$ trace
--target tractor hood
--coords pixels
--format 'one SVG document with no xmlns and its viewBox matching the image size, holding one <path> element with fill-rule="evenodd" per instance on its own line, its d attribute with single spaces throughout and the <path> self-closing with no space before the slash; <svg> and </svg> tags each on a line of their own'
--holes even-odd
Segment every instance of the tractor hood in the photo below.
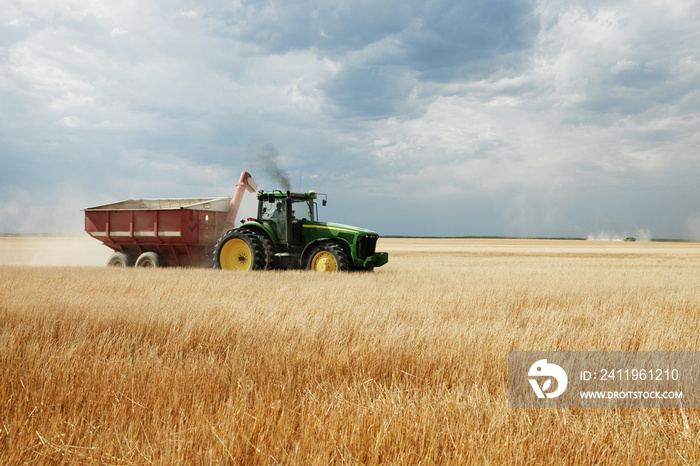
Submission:
<svg viewBox="0 0 700 466">
<path fill-rule="evenodd" d="M 324 222 L 308 221 L 303 223 L 303 228 L 320 229 L 325 229 L 334 231 L 338 232 L 342 232 L 356 234 L 366 234 L 377 235 L 377 233 L 371 230 L 343 224 L 330 222 Z"/>
</svg>

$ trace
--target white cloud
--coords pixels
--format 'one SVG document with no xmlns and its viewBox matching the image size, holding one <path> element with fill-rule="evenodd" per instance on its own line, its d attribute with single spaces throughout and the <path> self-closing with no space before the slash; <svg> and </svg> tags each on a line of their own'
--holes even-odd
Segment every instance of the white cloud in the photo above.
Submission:
<svg viewBox="0 0 700 466">
<path fill-rule="evenodd" d="M 119 27 L 115 27 L 110 31 L 110 35 L 113 37 L 126 36 L 129 32 L 129 31 L 125 29 Z"/>
<path fill-rule="evenodd" d="M 72 116 L 67 116 L 65 117 L 64 117 L 59 120 L 59 124 L 70 128 L 75 128 L 79 126 L 80 124 L 80 120 L 78 117 Z"/>
<path fill-rule="evenodd" d="M 186 11 L 180 11 L 176 16 L 185 18 L 192 19 L 199 17 L 199 13 L 195 10 L 190 10 Z"/>
</svg>

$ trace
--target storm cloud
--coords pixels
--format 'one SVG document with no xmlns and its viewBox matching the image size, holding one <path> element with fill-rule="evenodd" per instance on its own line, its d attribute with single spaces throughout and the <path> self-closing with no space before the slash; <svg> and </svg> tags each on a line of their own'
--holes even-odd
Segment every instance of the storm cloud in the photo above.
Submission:
<svg viewBox="0 0 700 466">
<path fill-rule="evenodd" d="M 328 193 L 330 205 L 321 211 L 324 218 L 373 228 L 383 234 L 410 235 L 585 236 L 634 236 L 700 239 L 700 90 L 700 5 L 695 1 L 634 2 L 487 0 L 469 1 L 249 2 L 115 2 L 72 0 L 59 3 L 5 1 L 0 28 L 0 233 L 80 232 L 83 207 L 130 198 L 230 195 L 241 171 L 250 170 L 261 188 L 280 189 L 279 180 L 260 160 L 260 148 L 273 148 L 277 166 L 301 188 Z"/>
</svg>

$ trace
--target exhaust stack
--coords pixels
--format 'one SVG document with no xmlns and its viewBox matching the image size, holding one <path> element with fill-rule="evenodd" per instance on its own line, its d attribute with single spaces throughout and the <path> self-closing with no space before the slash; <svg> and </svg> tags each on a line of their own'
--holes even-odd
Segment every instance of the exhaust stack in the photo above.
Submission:
<svg viewBox="0 0 700 466">
<path fill-rule="evenodd" d="M 257 189 L 257 184 L 249 173 L 245 171 L 241 173 L 241 177 L 236 185 L 236 189 L 229 208 L 227 222 L 235 228 L 236 218 L 245 190 L 254 193 Z"/>
</svg>

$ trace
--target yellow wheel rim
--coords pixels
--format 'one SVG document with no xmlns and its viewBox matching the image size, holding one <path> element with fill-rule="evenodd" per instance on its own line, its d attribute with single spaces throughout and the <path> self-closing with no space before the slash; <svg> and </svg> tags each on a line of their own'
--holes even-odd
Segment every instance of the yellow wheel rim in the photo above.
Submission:
<svg viewBox="0 0 700 466">
<path fill-rule="evenodd" d="M 219 261 L 222 269 L 227 270 L 250 270 L 252 262 L 252 256 L 251 251 L 247 244 L 242 239 L 234 238 L 225 243 L 221 250 Z"/>
<path fill-rule="evenodd" d="M 337 261 L 333 254 L 328 251 L 320 251 L 313 257 L 312 264 L 312 270 L 323 272 L 333 272 L 337 271 L 338 267 Z"/>
</svg>

